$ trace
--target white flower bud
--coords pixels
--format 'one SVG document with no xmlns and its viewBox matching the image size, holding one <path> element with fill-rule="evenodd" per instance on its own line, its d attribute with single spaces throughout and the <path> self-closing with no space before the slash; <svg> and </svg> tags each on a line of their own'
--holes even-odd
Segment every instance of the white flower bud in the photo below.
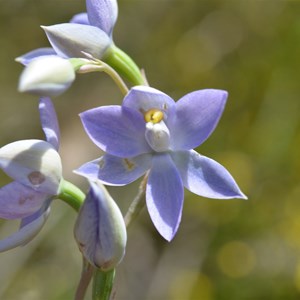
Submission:
<svg viewBox="0 0 300 300">
<path fill-rule="evenodd" d="M 48 195 L 57 195 L 59 192 L 59 187 L 62 177 L 62 168 L 61 159 L 58 153 L 50 143 L 40 140 L 22 140 L 11 143 L 0 148 L 0 166 L 4 172 L 15 180 L 37 191 L 50 194 Z"/>
<path fill-rule="evenodd" d="M 42 56 L 33 60 L 32 60 L 24 70 L 21 75 L 18 88 L 20 92 L 28 92 L 42 96 L 56 96 L 64 92 L 71 85 L 75 78 L 75 72 L 73 67 L 71 63 L 66 59 L 61 58 L 57 56 Z"/>
</svg>

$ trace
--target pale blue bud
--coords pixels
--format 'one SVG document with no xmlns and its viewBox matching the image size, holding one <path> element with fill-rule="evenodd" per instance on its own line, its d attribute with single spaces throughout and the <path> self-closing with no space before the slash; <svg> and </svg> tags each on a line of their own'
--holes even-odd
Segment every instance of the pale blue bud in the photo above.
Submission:
<svg viewBox="0 0 300 300">
<path fill-rule="evenodd" d="M 91 182 L 91 188 L 82 207 L 81 208 L 74 229 L 74 234 L 80 250 L 89 263 L 103 271 L 107 271 L 116 267 L 122 259 L 125 253 L 125 249 L 127 238 L 126 228 L 123 217 L 117 205 L 102 184 Z"/>
</svg>

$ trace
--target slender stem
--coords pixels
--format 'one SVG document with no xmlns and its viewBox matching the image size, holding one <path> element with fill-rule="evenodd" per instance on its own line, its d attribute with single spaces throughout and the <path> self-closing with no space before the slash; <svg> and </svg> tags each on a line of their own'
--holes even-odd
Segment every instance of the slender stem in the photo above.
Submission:
<svg viewBox="0 0 300 300">
<path fill-rule="evenodd" d="M 81 277 L 78 285 L 77 288 L 74 300 L 83 300 L 85 296 L 86 292 L 92 277 L 94 270 L 94 268 L 83 258 L 83 264 L 82 268 Z"/>
<path fill-rule="evenodd" d="M 60 193 L 58 196 L 58 198 L 64 201 L 78 212 L 83 203 L 85 199 L 85 194 L 76 186 L 70 182 L 66 181 L 67 180 L 62 180 L 60 187 Z M 93 273 L 93 268 L 83 257 L 83 263 L 80 281 L 79 281 L 74 300 L 83 300 L 92 277 Z"/>
<path fill-rule="evenodd" d="M 60 193 L 57 197 L 62 200 L 72 207 L 78 212 L 85 199 L 85 194 L 76 186 L 70 182 L 64 180 L 61 182 L 60 189 Z"/>
<path fill-rule="evenodd" d="M 96 269 L 94 275 L 93 284 L 92 299 L 95 300 L 109 300 L 110 298 L 111 293 L 113 285 L 115 274 L 115 269 L 113 269 L 107 272 L 103 272 L 99 269 Z"/>
<path fill-rule="evenodd" d="M 104 72 L 110 76 L 116 84 L 124 96 L 128 93 L 128 89 L 126 85 L 122 79 L 116 71 L 111 67 L 107 64 L 103 62 L 102 63 L 105 67 L 104 66 L 103 72 Z"/>
<path fill-rule="evenodd" d="M 129 227 L 134 219 L 135 219 L 144 207 L 145 206 L 145 202 L 144 199 L 146 187 L 148 176 L 148 174 L 146 174 L 141 183 L 139 187 L 139 189 L 138 193 L 131 204 L 124 218 L 127 229 Z"/>
<path fill-rule="evenodd" d="M 90 62 L 86 64 L 81 66 L 77 71 L 77 73 L 81 73 L 81 74 L 93 72 L 103 72 L 110 76 L 111 78 L 116 84 L 124 96 L 128 93 L 128 88 L 120 76 L 111 66 L 100 60 L 90 57 L 91 61 Z M 84 53 L 88 56 L 89 58 L 88 54 Z"/>
</svg>

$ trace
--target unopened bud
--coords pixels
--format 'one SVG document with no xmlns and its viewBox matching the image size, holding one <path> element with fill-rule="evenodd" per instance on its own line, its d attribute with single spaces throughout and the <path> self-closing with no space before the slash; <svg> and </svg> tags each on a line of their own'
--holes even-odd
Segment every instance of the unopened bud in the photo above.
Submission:
<svg viewBox="0 0 300 300">
<path fill-rule="evenodd" d="M 0 166 L 4 172 L 15 180 L 37 191 L 53 195 L 57 195 L 59 191 L 59 187 L 62 177 L 62 168 L 61 159 L 57 151 L 50 143 L 39 140 L 22 140 L 11 143 L 0 148 Z"/>
<path fill-rule="evenodd" d="M 80 250 L 89 263 L 103 271 L 108 271 L 116 267 L 122 259 L 125 253 L 125 249 L 127 238 L 126 228 L 123 217 L 117 205 L 102 184 L 91 182 L 91 188 L 84 203 L 81 208 L 74 229 L 74 234 Z"/>
<path fill-rule="evenodd" d="M 75 72 L 73 67 L 71 63 L 66 59 L 61 58 L 57 56 L 42 56 L 31 61 L 25 69 L 21 75 L 18 88 L 20 92 L 27 92 L 35 94 L 42 96 L 56 96 L 62 93 L 70 87 L 75 78 Z"/>
</svg>

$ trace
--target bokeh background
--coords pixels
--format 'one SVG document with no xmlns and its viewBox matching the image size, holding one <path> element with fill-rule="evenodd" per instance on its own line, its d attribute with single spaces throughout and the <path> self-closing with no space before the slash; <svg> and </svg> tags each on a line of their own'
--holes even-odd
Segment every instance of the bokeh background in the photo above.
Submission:
<svg viewBox="0 0 300 300">
<path fill-rule="evenodd" d="M 117 45 L 131 55 L 146 72 L 150 84 L 177 99 L 191 91 L 204 88 L 218 88 L 228 90 L 230 96 L 223 116 L 215 132 L 197 151 L 216 160 L 228 168 L 248 197 L 249 201 L 237 200 L 220 201 L 202 198 L 187 192 L 181 226 L 175 239 L 170 243 L 165 242 L 154 229 L 145 209 L 130 230 L 126 257 L 117 271 L 114 299 L 179 300 L 284 300 L 300 298 L 300 61 L 300 1 L 277 0 L 119 0 L 119 18 L 113 35 Z M 14 58 L 35 48 L 48 45 L 47 39 L 39 26 L 67 22 L 74 14 L 85 10 L 85 0 L 9 0 L 0 0 L 0 146 L 19 139 L 43 138 L 39 120 L 36 97 L 17 93 L 17 85 L 22 66 L 14 62 Z M 0 254 L 0 300 L 59 300 L 72 299 L 80 275 L 81 259 L 72 234 L 76 214 L 62 202 L 54 201 L 50 218 L 41 232 L 29 245 Z M 61 155 L 63 159 L 65 178 L 87 189 L 86 182 L 71 172 L 83 163 L 100 156 L 100 152 L 84 134 L 78 115 L 81 111 L 104 104 L 121 104 L 121 95 L 110 79 L 103 74 L 80 75 L 69 91 L 53 100 L 58 113 L 62 135 Z M 124 213 L 135 195 L 139 182 L 127 186 L 109 189 Z M 19 227 L 16 222 L 0 220 L 0 238 L 7 236 Z M 11 180 L 1 172 L 0 185 L 6 184 Z"/>
</svg>

